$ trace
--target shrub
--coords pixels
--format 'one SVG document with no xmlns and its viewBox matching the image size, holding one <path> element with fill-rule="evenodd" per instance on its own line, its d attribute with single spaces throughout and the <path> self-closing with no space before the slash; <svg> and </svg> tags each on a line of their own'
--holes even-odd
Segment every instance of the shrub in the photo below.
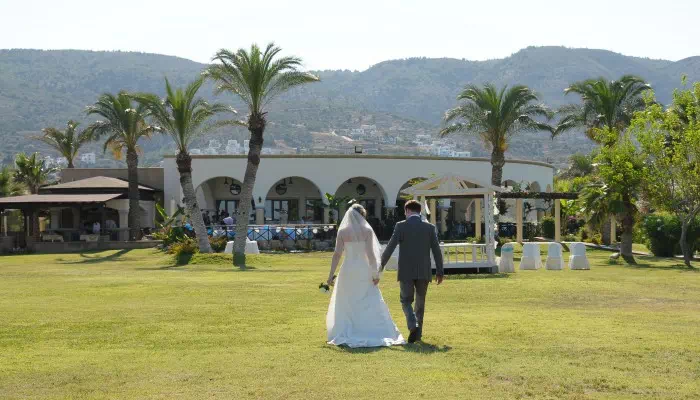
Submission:
<svg viewBox="0 0 700 400">
<path fill-rule="evenodd" d="M 582 242 L 584 242 L 588 241 L 589 237 L 589 233 L 585 225 L 581 227 L 580 226 L 578 233 L 578 240 Z"/>
<path fill-rule="evenodd" d="M 191 255 L 199 252 L 199 246 L 197 242 L 194 238 L 186 237 L 183 239 L 175 243 L 171 244 L 168 248 L 168 253 L 176 255 L 178 258 L 184 255 Z"/>
<path fill-rule="evenodd" d="M 553 217 L 547 217 L 543 218 L 541 222 L 542 232 L 545 238 L 554 238 L 555 236 L 555 221 Z"/>
<path fill-rule="evenodd" d="M 589 242 L 594 244 L 597 245 L 602 245 L 602 237 L 601 233 L 597 232 L 590 237 Z"/>
<path fill-rule="evenodd" d="M 647 240 L 646 244 L 654 255 L 658 257 L 672 257 L 680 252 L 681 221 L 675 216 L 667 214 L 651 214 L 644 219 L 643 223 L 643 227 Z M 700 236 L 700 218 L 696 218 L 696 220 L 689 225 L 687 235 L 687 242 L 692 252 L 697 247 Z"/>
<path fill-rule="evenodd" d="M 222 236 L 223 237 L 209 237 L 209 241 L 212 249 L 215 253 L 220 253 L 224 251 L 226 247 L 228 241 L 226 237 Z"/>
</svg>

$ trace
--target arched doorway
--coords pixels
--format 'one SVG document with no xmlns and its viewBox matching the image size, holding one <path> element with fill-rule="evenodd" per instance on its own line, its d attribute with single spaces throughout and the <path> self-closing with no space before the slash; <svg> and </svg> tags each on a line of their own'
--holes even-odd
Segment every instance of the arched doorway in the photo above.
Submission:
<svg viewBox="0 0 700 400">
<path fill-rule="evenodd" d="M 195 192 L 198 204 L 204 215 L 205 223 L 207 219 L 212 224 L 221 224 L 224 217 L 235 215 L 240 203 L 240 195 L 243 183 L 231 177 L 223 176 L 207 179 L 196 188 Z M 249 222 L 254 222 L 254 215 L 255 209 L 251 207 Z"/>
<path fill-rule="evenodd" d="M 364 177 L 351 177 L 340 184 L 335 193 L 336 197 L 346 200 L 355 200 L 367 210 L 367 219 L 369 223 L 375 231 L 380 239 L 386 238 L 386 221 L 387 217 L 385 203 L 386 196 L 384 188 L 376 181 L 370 178 Z M 344 203 L 339 210 L 341 219 L 347 207 Z"/>
<path fill-rule="evenodd" d="M 324 208 L 322 199 L 323 195 L 317 185 L 308 179 L 297 176 L 290 176 L 278 180 L 269 190 L 264 201 L 264 218 L 266 223 L 295 224 L 302 224 L 323 223 L 323 216 Z M 256 199 L 257 202 L 263 199 Z"/>
<path fill-rule="evenodd" d="M 411 200 L 412 196 L 405 195 L 401 192 L 404 190 L 419 183 L 426 181 L 429 178 L 421 177 L 415 177 L 405 182 L 401 187 L 396 199 L 396 208 L 393 216 L 396 221 L 399 221 L 405 219 L 405 212 L 404 208 L 406 201 Z"/>
</svg>

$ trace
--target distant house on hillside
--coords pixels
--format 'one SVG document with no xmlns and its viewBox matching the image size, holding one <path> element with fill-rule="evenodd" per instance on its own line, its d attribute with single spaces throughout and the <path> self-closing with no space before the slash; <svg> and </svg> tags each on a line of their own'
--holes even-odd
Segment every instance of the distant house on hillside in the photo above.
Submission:
<svg viewBox="0 0 700 400">
<path fill-rule="evenodd" d="M 92 153 L 85 153 L 81 155 L 80 160 L 81 162 L 85 164 L 92 165 L 96 163 L 96 157 L 94 152 L 90 152 Z"/>
</svg>

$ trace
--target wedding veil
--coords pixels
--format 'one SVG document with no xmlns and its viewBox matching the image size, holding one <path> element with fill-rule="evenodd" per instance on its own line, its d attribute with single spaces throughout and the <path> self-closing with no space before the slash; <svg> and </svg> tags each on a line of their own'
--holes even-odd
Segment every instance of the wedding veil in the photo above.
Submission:
<svg viewBox="0 0 700 400">
<path fill-rule="evenodd" d="M 381 248 L 378 240 L 372 228 L 364 216 L 359 212 L 360 205 L 353 205 L 347 211 L 339 227 L 338 232 L 344 242 L 356 242 L 365 243 L 365 248 L 366 254 L 373 278 L 379 278 L 380 273 L 381 253 Z"/>
</svg>

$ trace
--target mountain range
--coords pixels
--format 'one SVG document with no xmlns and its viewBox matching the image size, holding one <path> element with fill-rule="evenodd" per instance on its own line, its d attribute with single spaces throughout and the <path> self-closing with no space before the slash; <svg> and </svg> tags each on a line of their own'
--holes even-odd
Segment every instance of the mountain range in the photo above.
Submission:
<svg viewBox="0 0 700 400">
<path fill-rule="evenodd" d="M 692 57 L 677 61 L 659 60 L 626 56 L 609 51 L 558 47 L 528 47 L 506 58 L 484 61 L 444 58 L 418 58 L 384 61 L 362 71 L 316 71 L 322 82 L 295 89 L 277 100 L 269 108 L 268 139 L 283 139 L 292 147 L 311 148 L 313 133 L 355 128 L 362 124 L 374 124 L 382 132 L 394 127 L 391 134 L 411 137 L 418 133 L 437 134 L 444 111 L 456 104 L 456 96 L 467 83 L 525 84 L 537 91 L 545 103 L 554 108 L 567 103 L 580 101 L 576 96 L 565 96 L 563 89 L 573 82 L 593 77 L 617 78 L 625 74 L 639 75 L 651 84 L 659 101 L 669 103 L 674 89 L 681 85 L 681 75 L 687 75 L 689 83 L 700 80 L 700 57 Z M 84 114 L 85 106 L 94 102 L 101 93 L 123 90 L 162 93 L 166 75 L 174 85 L 183 85 L 196 77 L 207 65 L 177 57 L 129 52 L 101 52 L 74 50 L 17 50 L 0 50 L 0 158 L 0 162 L 10 163 L 18 151 L 40 151 L 51 154 L 42 144 L 30 139 L 47 126 L 63 127 L 68 119 L 90 123 Z M 573 133 L 551 140 L 546 133 L 531 133 L 515 137 L 508 152 L 509 157 L 542 160 L 564 165 L 569 154 L 589 151 L 594 145 L 582 135 Z M 142 145 L 144 152 L 142 163 L 148 165 L 156 164 L 172 148 L 167 138 L 156 137 Z M 238 127 L 212 133 L 210 138 L 243 140 L 247 133 Z M 474 155 L 487 155 L 486 151 L 476 138 L 460 139 L 460 146 Z M 202 95 L 212 100 L 230 103 L 243 112 L 241 104 L 226 95 L 214 97 L 212 85 L 202 88 Z M 99 162 L 104 167 L 118 164 L 105 155 Z M 88 147 L 102 154 L 99 143 Z M 209 138 L 201 138 L 201 146 Z"/>
</svg>

